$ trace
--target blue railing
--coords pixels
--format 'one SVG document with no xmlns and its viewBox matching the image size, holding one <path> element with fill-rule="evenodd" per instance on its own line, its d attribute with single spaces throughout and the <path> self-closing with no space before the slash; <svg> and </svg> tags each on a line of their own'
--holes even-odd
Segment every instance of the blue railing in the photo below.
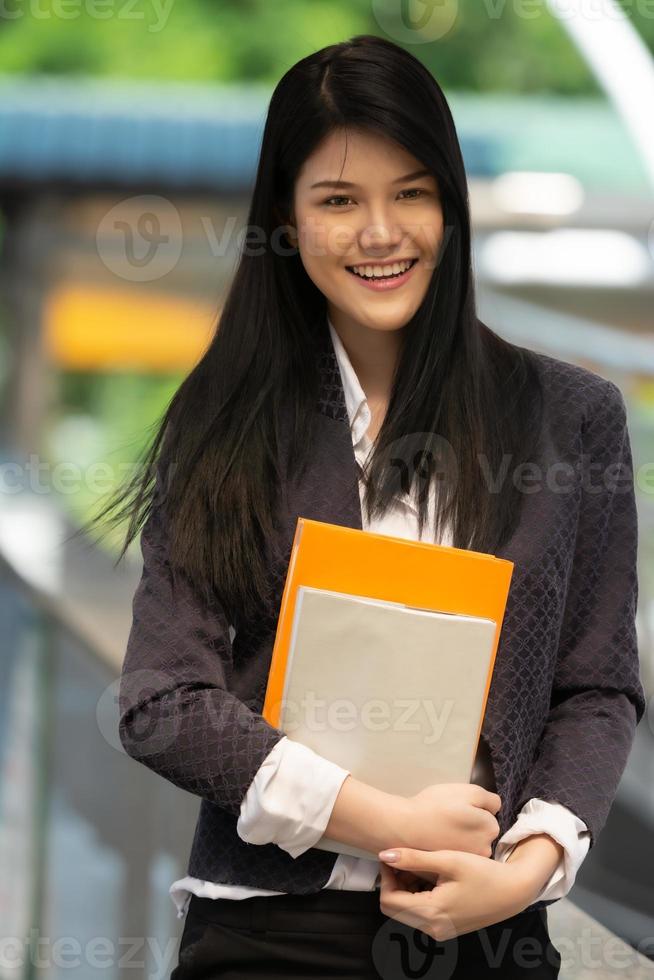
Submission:
<svg viewBox="0 0 654 980">
<path fill-rule="evenodd" d="M 182 926 L 167 890 L 171 882 L 184 874 L 199 801 L 136 764 L 124 752 L 117 737 L 117 675 L 59 615 L 53 601 L 24 584 L 10 566 L 0 558 L 0 616 L 3 638 L 0 698 L 0 914 L 3 956 L 0 962 L 0 978 L 63 980 L 69 978 L 168 977 L 175 961 Z"/>
</svg>

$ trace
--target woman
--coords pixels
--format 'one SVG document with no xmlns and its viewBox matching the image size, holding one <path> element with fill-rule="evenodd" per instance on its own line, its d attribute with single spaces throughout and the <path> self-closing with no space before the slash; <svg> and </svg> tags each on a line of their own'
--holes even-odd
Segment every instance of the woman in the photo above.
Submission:
<svg viewBox="0 0 654 980">
<path fill-rule="evenodd" d="M 186 876 L 170 888 L 186 920 L 174 980 L 196 977 L 558 976 L 560 959 L 549 939 L 545 907 L 564 895 L 606 820 L 644 705 L 636 643 L 636 515 L 624 402 L 616 386 L 587 370 L 505 342 L 475 316 L 466 178 L 455 128 L 441 89 L 418 60 L 388 40 L 360 35 L 304 58 L 282 77 L 270 102 L 248 222 L 256 238 L 246 243 L 212 343 L 174 396 L 147 456 L 145 474 L 130 485 L 128 545 L 142 523 L 143 568 L 121 681 L 119 735 L 128 754 L 202 800 Z M 295 522 L 299 516 L 468 548 L 513 559 L 515 567 L 472 783 L 434 786 L 408 799 L 376 791 L 269 725 L 260 715 Z M 338 855 L 314 846 L 323 834 L 380 854 L 379 863 Z"/>
</svg>

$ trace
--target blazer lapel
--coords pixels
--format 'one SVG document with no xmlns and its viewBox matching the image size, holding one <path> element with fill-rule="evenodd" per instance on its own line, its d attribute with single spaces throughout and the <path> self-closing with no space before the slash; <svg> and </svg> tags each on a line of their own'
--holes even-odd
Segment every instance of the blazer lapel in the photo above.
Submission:
<svg viewBox="0 0 654 980">
<path fill-rule="evenodd" d="M 320 332 L 317 344 L 317 356 L 320 375 L 320 389 L 317 407 L 317 411 L 325 417 L 344 423 L 349 432 L 349 422 L 340 370 L 332 342 L 330 333 L 325 322 L 323 329 Z"/>
</svg>

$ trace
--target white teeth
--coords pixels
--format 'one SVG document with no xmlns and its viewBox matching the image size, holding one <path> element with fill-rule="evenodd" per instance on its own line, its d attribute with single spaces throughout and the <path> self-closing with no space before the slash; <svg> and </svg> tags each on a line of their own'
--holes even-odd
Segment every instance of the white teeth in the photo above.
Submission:
<svg viewBox="0 0 654 980">
<path fill-rule="evenodd" d="M 396 275 L 407 270 L 412 264 L 412 260 L 385 266 L 377 265 L 355 266 L 351 267 L 355 274 L 368 278 L 373 278 L 377 277 L 382 278 L 392 274 Z"/>
</svg>

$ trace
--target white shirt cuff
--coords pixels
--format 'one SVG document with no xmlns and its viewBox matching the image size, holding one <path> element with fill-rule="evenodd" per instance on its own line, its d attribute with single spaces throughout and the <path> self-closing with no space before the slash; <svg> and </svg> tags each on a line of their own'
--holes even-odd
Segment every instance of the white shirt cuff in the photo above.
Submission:
<svg viewBox="0 0 654 980">
<path fill-rule="evenodd" d="M 535 901 L 563 898 L 572 887 L 578 870 L 587 854 L 590 846 L 590 833 L 585 823 L 570 810 L 561 804 L 532 798 L 523 807 L 515 822 L 497 842 L 494 856 L 496 860 L 505 861 L 519 841 L 529 836 L 540 833 L 546 833 L 555 839 L 564 848 L 561 860 Z"/>
<path fill-rule="evenodd" d="M 257 844 L 274 843 L 295 858 L 313 846 L 323 835 L 342 784 L 350 772 L 339 765 L 331 762 L 304 745 L 285 736 L 277 742 L 260 766 L 242 802 L 236 828 L 239 835 L 246 843 Z"/>
</svg>

